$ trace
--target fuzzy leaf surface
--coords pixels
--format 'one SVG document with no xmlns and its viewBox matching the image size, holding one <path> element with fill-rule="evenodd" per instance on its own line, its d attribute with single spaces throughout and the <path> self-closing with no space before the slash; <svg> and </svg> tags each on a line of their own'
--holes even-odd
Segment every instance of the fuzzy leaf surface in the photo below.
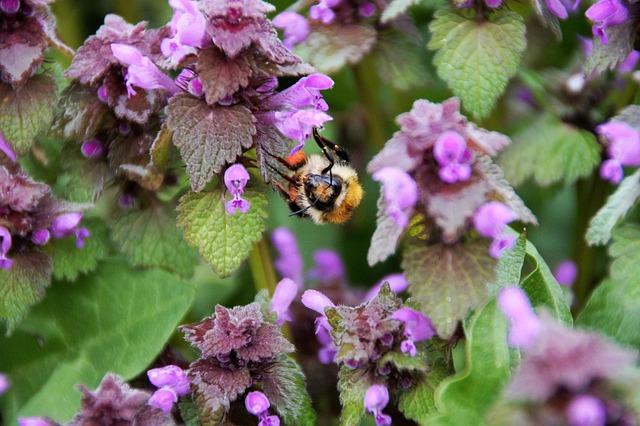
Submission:
<svg viewBox="0 0 640 426">
<path fill-rule="evenodd" d="M 412 6 L 419 3 L 419 0 L 392 0 L 386 7 L 381 15 L 380 19 L 383 24 L 388 22 L 398 17 L 403 14 Z"/>
<path fill-rule="evenodd" d="M 33 77 L 22 86 L 14 90 L 8 85 L 0 83 L 0 131 L 4 132 L 4 137 L 8 140 L 17 154 L 26 153 L 31 148 L 34 138 L 41 132 L 48 128 L 52 120 L 57 97 L 57 89 L 55 81 L 49 75 L 41 74 Z"/>
<path fill-rule="evenodd" d="M 440 337 L 447 338 L 455 331 L 458 322 L 466 317 L 468 311 L 481 305 L 488 299 L 488 283 L 493 282 L 495 276 L 494 272 L 496 261 L 488 255 L 488 242 L 481 239 L 471 239 L 454 245 L 436 244 L 428 245 L 422 241 L 412 241 L 405 248 L 402 261 L 402 268 L 409 283 L 409 292 L 424 312 L 429 315 Z"/>
<path fill-rule="evenodd" d="M 167 108 L 167 125 L 173 133 L 173 142 L 177 146 L 186 165 L 193 191 L 201 191 L 216 173 L 220 172 L 225 165 L 234 162 L 241 153 L 253 145 L 253 137 L 256 133 L 253 114 L 244 106 L 238 105 L 225 107 L 221 106 L 210 107 L 204 101 L 185 95 L 180 95 L 173 97 Z"/>
<path fill-rule="evenodd" d="M 246 87 L 252 74 L 252 69 L 248 61 L 241 55 L 233 59 L 229 59 L 224 53 L 217 48 L 213 47 L 200 52 L 196 66 L 196 69 L 201 79 L 206 100 L 209 105 L 213 105 L 220 100 L 233 94 L 240 89 Z"/>
<path fill-rule="evenodd" d="M 385 260 L 395 253 L 401 237 L 405 230 L 397 224 L 386 212 L 386 202 L 382 193 L 377 202 L 378 209 L 377 212 L 376 228 L 372 236 L 370 245 L 367 256 L 367 260 L 370 266 L 374 265 Z"/>
<path fill-rule="evenodd" d="M 379 75 L 387 83 L 400 90 L 406 91 L 416 87 L 426 86 L 434 78 L 429 75 L 424 53 L 424 41 L 419 32 L 407 34 L 396 30 L 389 29 L 380 32 L 373 54 L 373 58 Z"/>
<path fill-rule="evenodd" d="M 225 210 L 225 201 L 230 200 L 229 195 L 225 196 L 219 189 L 211 192 L 189 193 L 181 198 L 178 208 L 177 226 L 183 230 L 185 238 L 188 242 L 199 249 L 201 255 L 212 264 L 214 270 L 220 277 L 226 277 L 233 273 L 248 256 L 254 244 L 261 238 L 267 216 L 266 207 L 267 200 L 264 194 L 250 190 L 246 191 L 243 197 L 251 203 L 249 211 L 245 214 L 228 215 Z"/>
<path fill-rule="evenodd" d="M 589 245 L 602 245 L 607 244 L 610 240 L 615 226 L 632 208 L 640 198 L 640 170 L 637 171 L 623 180 L 615 191 L 607 200 L 605 204 L 596 214 L 591 220 L 585 238 Z"/>
<path fill-rule="evenodd" d="M 561 122 L 557 118 L 550 115 L 545 115 L 540 117 L 514 137 L 514 142 L 503 153 L 500 159 L 500 163 L 508 181 L 517 186 L 532 177 L 536 183 L 542 186 L 546 186 L 560 182 L 570 184 L 582 177 L 589 176 L 600 161 L 600 145 L 592 133 Z"/>
<path fill-rule="evenodd" d="M 112 237 L 124 256 L 135 266 L 150 267 L 158 267 L 176 273 L 181 276 L 187 277 L 191 276 L 198 259 L 196 251 L 185 241 L 181 231 L 177 228 L 175 214 L 164 206 L 158 205 L 143 209 L 124 210 L 111 225 L 112 229 Z"/>
<path fill-rule="evenodd" d="M 339 423 L 340 426 L 358 426 L 365 413 L 363 401 L 367 389 L 374 383 L 372 375 L 366 371 L 359 369 L 351 369 L 343 365 L 338 372 L 338 385 L 339 397 L 342 408 Z"/>
<path fill-rule="evenodd" d="M 0 363 L 12 382 L 12 392 L 3 399 L 3 408 L 8 424 L 15 424 L 17 416 L 47 415 L 60 422 L 69 420 L 80 405 L 80 394 L 74 386 L 80 382 L 93 389 L 97 386 L 106 372 L 113 372 L 128 380 L 143 372 L 160 352 L 193 301 L 195 289 L 165 272 L 157 270 L 144 271 L 131 269 L 123 261 L 104 262 L 93 274 L 83 277 L 74 285 L 59 283 L 51 288 L 45 301 L 36 307 L 19 331 L 10 338 L 0 339 L 0 345 L 5 349 L 0 354 Z"/>
<path fill-rule="evenodd" d="M 609 249 L 609 254 L 614 260 L 611 265 L 611 276 L 616 282 L 637 283 L 640 276 L 640 225 L 634 224 L 628 224 L 614 231 L 613 241 Z"/>
<path fill-rule="evenodd" d="M 450 10 L 442 9 L 436 12 L 434 19 L 429 26 L 432 36 L 428 46 L 432 50 L 437 50 L 434 61 L 438 74 L 461 100 L 463 105 L 476 118 L 483 118 L 489 115 L 500 96 L 504 91 L 509 80 L 517 72 L 526 44 L 524 21 L 518 13 L 502 9 L 491 13 L 486 21 L 463 16 Z"/>
<path fill-rule="evenodd" d="M 635 28 L 631 22 L 627 22 L 622 24 L 611 26 L 607 28 L 608 43 L 604 46 L 598 37 L 594 37 L 592 53 L 587 60 L 584 66 L 584 71 L 586 75 L 590 75 L 594 73 L 600 73 L 608 69 L 613 69 L 623 62 L 628 55 L 632 51 L 635 37 Z"/>
</svg>

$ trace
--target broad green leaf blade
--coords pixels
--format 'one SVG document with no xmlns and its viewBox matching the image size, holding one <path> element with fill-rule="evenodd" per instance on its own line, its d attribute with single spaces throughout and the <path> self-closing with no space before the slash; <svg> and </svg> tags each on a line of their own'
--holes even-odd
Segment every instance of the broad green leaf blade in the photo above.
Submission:
<svg viewBox="0 0 640 426">
<path fill-rule="evenodd" d="M 614 228 L 619 221 L 627 214 L 640 198 L 640 170 L 637 171 L 624 179 L 616 190 L 607 200 L 605 204 L 596 214 L 591 220 L 585 238 L 589 245 L 603 245 L 608 243 L 611 237 Z"/>
<path fill-rule="evenodd" d="M 343 365 L 338 372 L 338 385 L 339 397 L 342 408 L 339 423 L 340 426 L 358 426 L 365 414 L 364 403 L 364 396 L 368 388 L 374 383 L 373 378 L 369 373 L 360 369 L 351 369 Z"/>
<path fill-rule="evenodd" d="M 57 95 L 57 88 L 54 80 L 46 74 L 40 74 L 33 77 L 15 91 L 11 86 L 0 83 L 0 129 L 16 153 L 21 154 L 26 153 L 31 148 L 34 138 L 41 132 L 47 129 L 52 122 Z"/>
<path fill-rule="evenodd" d="M 403 14 L 412 6 L 419 3 L 420 0 L 392 0 L 386 7 L 383 12 L 379 20 L 384 24 L 389 22 Z"/>
<path fill-rule="evenodd" d="M 80 275 L 86 274 L 96 269 L 99 261 L 105 258 L 109 252 L 109 238 L 108 231 L 104 223 L 98 219 L 84 219 L 81 225 L 88 228 L 91 234 L 82 249 L 76 248 L 75 238 L 52 239 L 49 244 L 45 246 L 45 250 L 51 257 L 53 264 L 53 275 L 55 279 L 73 281 Z"/>
<path fill-rule="evenodd" d="M 595 73 L 600 73 L 608 69 L 613 69 L 623 62 L 633 49 L 635 37 L 635 28 L 632 22 L 628 22 L 618 25 L 610 26 L 607 30 L 607 35 L 608 41 L 606 45 L 603 45 L 598 37 L 594 37 L 592 53 L 587 60 L 584 66 L 584 71 L 585 75 L 591 75 Z"/>
<path fill-rule="evenodd" d="M 488 255 L 488 241 L 481 239 L 471 239 L 454 245 L 437 244 L 428 245 L 423 241 L 410 241 L 403 253 L 402 268 L 410 284 L 409 291 L 413 299 L 431 319 L 440 337 L 447 338 L 454 332 L 459 321 L 465 318 L 469 311 L 485 303 L 488 297 L 488 284 L 494 281 L 495 260 Z"/>
<path fill-rule="evenodd" d="M 513 248 L 504 252 L 498 261 L 495 271 L 495 279 L 494 284 L 490 286 L 491 293 L 495 293 L 500 289 L 505 287 L 519 284 L 526 253 L 526 245 L 527 241 L 526 236 L 524 232 L 519 235 Z"/>
<path fill-rule="evenodd" d="M 516 73 L 526 46 L 524 19 L 517 13 L 503 9 L 491 12 L 487 20 L 482 20 L 469 13 L 462 14 L 446 9 L 437 10 L 429 28 L 433 37 L 428 45 L 429 49 L 437 51 L 433 60 L 439 75 L 462 101 L 463 106 L 477 119 L 488 116 L 506 87 L 509 80 Z"/>
<path fill-rule="evenodd" d="M 638 284 L 640 275 L 640 225 L 634 224 L 627 224 L 614 232 L 613 238 L 613 242 L 609 248 L 609 255 L 615 259 L 611 265 L 611 278 L 618 282 L 631 283 Z"/>
<path fill-rule="evenodd" d="M 189 193 L 181 198 L 178 208 L 178 226 L 183 230 L 186 240 L 199 249 L 201 255 L 212 264 L 214 270 L 221 278 L 231 275 L 248 256 L 254 244 L 260 240 L 265 226 L 266 213 L 266 198 L 263 194 L 253 190 L 247 190 L 243 196 L 252 204 L 247 214 L 237 213 L 231 216 L 225 212 L 225 201 L 229 201 L 219 189 L 211 192 Z"/>
<path fill-rule="evenodd" d="M 405 91 L 415 87 L 423 87 L 429 84 L 434 78 L 429 75 L 427 62 L 424 52 L 424 41 L 419 32 L 407 34 L 394 29 L 388 29 L 379 33 L 378 40 L 372 55 L 378 73 L 384 82 L 391 85 L 395 88 Z"/>
<path fill-rule="evenodd" d="M 296 362 L 288 356 L 283 356 L 268 369 L 267 377 L 263 378 L 263 391 L 286 425 L 314 426 L 316 423 L 316 416 L 312 406 L 311 400 L 306 389 L 306 382 L 304 374 Z"/>
<path fill-rule="evenodd" d="M 640 301 L 640 278 L 636 275 L 635 281 L 622 281 L 618 282 L 611 279 L 606 279 L 595 289 L 576 321 L 578 326 L 596 330 L 605 334 L 622 344 L 640 349 Z"/>
<path fill-rule="evenodd" d="M 145 370 L 161 350 L 192 303 L 195 291 L 193 287 L 177 280 L 173 275 L 157 270 L 144 271 L 130 269 L 123 261 L 110 261 L 101 265 L 96 272 L 79 280 L 74 286 L 59 283 L 51 288 L 45 301 L 36 307 L 20 331 L 10 338 L 0 339 L 0 347 L 9 349 L 0 352 L 0 364 L 12 381 L 12 389 L 3 400 L 3 407 L 7 424 L 14 424 L 17 416 L 47 415 L 58 421 L 68 421 L 79 406 L 80 395 L 75 386 L 80 382 L 94 389 L 107 371 L 119 374 L 127 381 Z"/>
<path fill-rule="evenodd" d="M 5 320 L 9 333 L 13 330 L 15 326 L 25 315 L 31 306 L 42 300 L 45 294 L 45 289 L 49 286 L 51 279 L 51 260 L 47 255 L 39 251 L 30 251 L 17 254 L 12 257 L 14 262 L 12 268 L 5 270 L 0 269 L 0 319 Z"/>
<path fill-rule="evenodd" d="M 507 323 L 504 316 L 497 307 L 495 300 L 492 300 L 475 314 L 465 325 L 466 345 L 466 359 L 465 368 L 462 372 L 442 381 L 436 392 L 436 405 L 440 414 L 427 420 L 424 424 L 433 425 L 482 425 L 485 414 L 491 406 L 499 397 L 502 389 L 510 377 L 510 368 L 516 354 L 510 350 L 507 344 Z"/>
<path fill-rule="evenodd" d="M 176 217 L 170 207 L 157 204 L 144 209 L 125 210 L 111 223 L 112 231 L 112 237 L 126 258 L 135 266 L 152 267 L 158 267 L 178 274 L 184 277 L 190 277 L 198 260 L 197 252 L 186 242 L 176 224 Z"/>
<path fill-rule="evenodd" d="M 508 181 L 517 186 L 521 184 L 529 178 L 533 178 L 538 185 L 545 186 L 560 182 L 571 184 L 577 179 L 591 174 L 600 161 L 600 146 L 592 133 L 562 122 L 552 115 L 544 115 L 539 117 L 522 131 L 514 137 L 514 142 L 501 154 L 500 164 Z"/>
<path fill-rule="evenodd" d="M 543 306 L 556 318 L 562 323 L 570 325 L 573 321 L 567 299 L 548 266 L 535 247 L 531 242 L 527 241 L 526 249 L 527 257 L 534 265 L 534 270 L 526 277 L 522 283 L 523 288 L 527 294 L 533 306 L 538 307 Z"/>
</svg>

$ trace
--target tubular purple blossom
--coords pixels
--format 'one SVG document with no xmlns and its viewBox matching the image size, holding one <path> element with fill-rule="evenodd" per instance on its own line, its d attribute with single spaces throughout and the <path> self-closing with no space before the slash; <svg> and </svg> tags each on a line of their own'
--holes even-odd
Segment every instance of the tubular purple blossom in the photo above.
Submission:
<svg viewBox="0 0 640 426">
<path fill-rule="evenodd" d="M 625 123 L 620 121 L 610 121 L 597 127 L 596 131 L 605 142 L 607 147 L 607 153 L 610 158 L 602 163 L 600 170 L 600 176 L 604 179 L 616 184 L 622 180 L 623 176 L 623 166 L 640 166 L 640 134 L 637 130 Z"/>
<path fill-rule="evenodd" d="M 385 408 L 389 401 L 389 394 L 387 389 L 384 385 L 378 384 L 373 384 L 367 390 L 364 399 L 364 406 L 367 411 L 374 415 L 376 426 L 386 426 L 391 425 L 391 417 L 381 412 Z"/>
<path fill-rule="evenodd" d="M 281 227 L 276 229 L 272 232 L 271 239 L 275 249 L 278 253 L 278 257 L 274 260 L 274 265 L 279 274 L 284 278 L 289 278 L 302 287 L 303 281 L 303 260 L 298 248 L 297 242 L 294 234 L 288 228 Z"/>
<path fill-rule="evenodd" d="M 391 317 L 404 323 L 404 335 L 414 341 L 423 341 L 432 338 L 436 334 L 430 319 L 422 313 L 413 309 L 406 307 L 402 307 L 395 312 Z"/>
<path fill-rule="evenodd" d="M 504 232 L 507 226 L 507 224 L 517 219 L 517 215 L 508 207 L 500 202 L 491 201 L 484 204 L 476 210 L 473 219 L 474 226 L 480 235 L 492 239 L 492 243 L 489 250 L 490 255 L 495 258 L 499 258 L 505 250 L 512 248 L 517 238 Z"/>
<path fill-rule="evenodd" d="M 608 37 L 606 31 L 608 27 L 621 24 L 627 20 L 629 16 L 629 13 L 627 9 L 620 0 L 600 0 L 587 9 L 585 15 L 593 24 L 592 31 L 594 36 L 599 37 L 603 45 L 608 44 Z"/>
<path fill-rule="evenodd" d="M 368 291 L 364 299 L 366 301 L 371 300 L 376 297 L 380 290 L 380 289 L 385 282 L 389 284 L 391 290 L 396 294 L 401 293 L 406 290 L 409 285 L 408 281 L 403 273 L 397 273 L 393 274 L 390 274 L 384 277 L 377 283 Z"/>
<path fill-rule="evenodd" d="M 250 177 L 249 174 L 244 166 L 240 164 L 235 164 L 226 169 L 224 176 L 224 180 L 226 188 L 233 196 L 232 200 L 228 201 L 225 206 L 227 214 L 232 215 L 239 211 L 246 214 L 250 207 L 250 202 L 247 200 L 241 197 L 248 182 Z"/>
<path fill-rule="evenodd" d="M 322 283 L 329 283 L 333 281 L 341 281 L 345 279 L 345 268 L 339 254 L 333 250 L 325 249 L 321 249 L 314 252 L 313 257 L 315 264 L 313 268 L 308 273 L 309 278 L 320 281 Z"/>
<path fill-rule="evenodd" d="M 441 134 L 435 142 L 433 153 L 440 166 L 439 173 L 440 179 L 447 183 L 454 183 L 460 181 L 467 181 L 471 177 L 473 156 L 472 152 L 467 147 L 466 141 L 459 133 L 452 131 L 448 131 Z"/>
<path fill-rule="evenodd" d="M 385 167 L 373 173 L 373 179 L 382 183 L 382 191 L 386 205 L 386 214 L 393 219 L 399 227 L 405 228 L 408 226 L 409 220 L 418 199 L 418 188 L 414 179 L 407 173 L 399 168 L 391 167 Z"/>
<path fill-rule="evenodd" d="M 288 278 L 284 278 L 277 284 L 271 302 L 271 310 L 277 314 L 277 324 L 281 325 L 286 321 L 291 321 L 291 318 L 289 308 L 298 293 L 299 287 L 294 281 Z"/>
<path fill-rule="evenodd" d="M 63 238 L 73 233 L 79 224 L 83 216 L 82 213 L 76 212 L 72 212 L 70 213 L 65 213 L 58 216 L 52 221 L 51 230 L 53 238 Z"/>
<path fill-rule="evenodd" d="M 312 310 L 324 316 L 325 307 L 331 307 L 335 306 L 334 304 L 327 296 L 316 290 L 306 290 L 303 294 L 301 298 L 303 305 Z"/>
<path fill-rule="evenodd" d="M 10 15 L 18 12 L 20 8 L 21 3 L 20 0 L 0 0 L 0 10 L 5 13 Z"/>
<path fill-rule="evenodd" d="M 604 426 L 606 422 L 606 408 L 603 402 L 594 396 L 588 395 L 581 395 L 574 398 L 569 404 L 566 411 L 566 416 L 569 426 Z"/>
<path fill-rule="evenodd" d="M 283 30 L 284 35 L 283 40 L 283 44 L 290 49 L 307 39 L 310 32 L 310 28 L 309 23 L 305 17 L 293 11 L 285 11 L 273 18 L 272 22 L 275 27 Z"/>
<path fill-rule="evenodd" d="M 144 56 L 136 47 L 124 44 L 116 43 L 112 43 L 111 48 L 113 55 L 123 66 L 127 67 L 127 72 L 125 78 L 128 94 L 130 97 L 136 95 L 135 87 L 147 90 L 161 89 L 165 90 L 171 94 L 176 94 L 179 90 L 174 81 L 160 70 L 148 57 Z"/>
<path fill-rule="evenodd" d="M 196 53 L 196 48 L 203 47 L 206 34 L 206 19 L 199 9 L 196 3 L 190 0 L 169 0 L 170 5 L 175 12 L 169 24 L 171 29 L 171 37 L 163 40 L 161 44 L 161 50 L 164 56 L 168 58 L 173 65 L 177 65 L 187 55 Z"/>
<path fill-rule="evenodd" d="M 81 151 L 82 155 L 86 158 L 95 158 L 103 156 L 105 152 L 105 148 L 101 141 L 95 138 L 84 141 L 81 147 Z"/>
<path fill-rule="evenodd" d="M 577 275 L 577 267 L 576 263 L 570 260 L 565 260 L 558 264 L 553 272 L 554 276 L 560 285 L 569 287 L 573 285 Z"/>
<path fill-rule="evenodd" d="M 269 409 L 270 403 L 266 396 L 262 392 L 258 391 L 253 391 L 248 393 L 245 399 L 245 406 L 248 412 L 256 416 L 259 416 Z"/>
<path fill-rule="evenodd" d="M 58 424 L 44 417 L 19 417 L 18 420 L 18 426 L 52 426 Z"/>
<path fill-rule="evenodd" d="M 10 382 L 8 378 L 5 374 L 0 373 L 0 395 L 4 394 L 10 387 Z"/>
<path fill-rule="evenodd" d="M 7 255 L 12 246 L 12 238 L 10 233 L 8 229 L 0 225 L 0 269 L 7 270 L 11 268 L 13 264 L 13 260 L 7 257 Z"/>
<path fill-rule="evenodd" d="M 176 365 L 168 365 L 164 367 L 148 370 L 147 375 L 151 383 L 158 388 L 169 387 L 174 390 L 178 396 L 183 396 L 189 393 L 189 382 L 185 371 Z"/>
<path fill-rule="evenodd" d="M 35 244 L 39 246 L 43 246 L 47 244 L 49 242 L 50 238 L 51 235 L 49 230 L 47 229 L 40 229 L 33 232 L 31 237 L 31 241 Z"/>
<path fill-rule="evenodd" d="M 541 322 L 533 311 L 528 299 L 523 290 L 517 287 L 507 287 L 500 291 L 497 299 L 498 305 L 509 321 L 510 330 L 508 337 L 509 345 L 513 347 L 524 348 L 529 348 L 534 344 L 541 328 Z"/>
<path fill-rule="evenodd" d="M 154 392 L 148 400 L 148 404 L 151 406 L 159 409 L 166 414 L 171 413 L 173 406 L 177 401 L 178 397 L 174 389 L 168 386 L 164 386 Z"/>
<path fill-rule="evenodd" d="M 108 103 L 108 90 L 107 86 L 104 84 L 99 87 L 97 91 L 97 95 L 100 101 L 104 103 Z"/>
<path fill-rule="evenodd" d="M 0 130 L 0 152 L 4 153 L 5 156 L 10 160 L 15 163 L 17 161 L 17 157 L 15 153 L 11 147 L 9 143 L 5 138 L 3 133 Z"/>
</svg>

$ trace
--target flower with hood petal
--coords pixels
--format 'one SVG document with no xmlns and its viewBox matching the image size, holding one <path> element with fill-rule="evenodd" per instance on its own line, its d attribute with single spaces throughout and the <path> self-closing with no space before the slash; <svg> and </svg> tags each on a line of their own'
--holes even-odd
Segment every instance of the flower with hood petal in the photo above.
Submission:
<svg viewBox="0 0 640 426">
<path fill-rule="evenodd" d="M 247 213 L 250 207 L 250 202 L 242 197 L 245 188 L 250 178 L 249 174 L 244 166 L 238 163 L 231 166 L 224 172 L 224 182 L 228 191 L 232 194 L 233 198 L 225 204 L 227 214 L 234 215 L 238 210 L 242 213 Z"/>
<path fill-rule="evenodd" d="M 296 45 L 303 42 L 308 36 L 310 32 L 310 27 L 309 23 L 305 17 L 293 11 L 285 11 L 273 18 L 272 22 L 275 27 L 283 30 L 284 34 L 283 43 L 287 48 L 291 49 Z"/>
<path fill-rule="evenodd" d="M 381 412 L 385 408 L 389 401 L 389 394 L 387 389 L 384 385 L 378 384 L 374 384 L 369 387 L 365 393 L 364 402 L 365 409 L 369 412 L 374 415 L 376 426 L 387 426 L 391 425 L 391 417 Z"/>
<path fill-rule="evenodd" d="M 569 426 L 604 426 L 606 422 L 606 408 L 602 401 L 595 397 L 590 395 L 580 395 L 571 401 L 566 411 L 566 415 Z"/>
<path fill-rule="evenodd" d="M 382 192 L 386 205 L 386 214 L 393 219 L 399 227 L 404 228 L 408 227 L 409 219 L 418 200 L 418 188 L 416 182 L 409 174 L 398 168 L 390 167 L 385 167 L 373 173 L 373 179 L 382 183 Z"/>
<path fill-rule="evenodd" d="M 521 348 L 527 348 L 533 346 L 540 331 L 541 327 L 540 321 L 534 312 L 524 291 L 517 287 L 507 287 L 500 292 L 498 296 L 498 304 L 503 313 L 508 317 L 510 328 L 508 338 L 510 346 Z"/>
<path fill-rule="evenodd" d="M 295 236 L 288 228 L 280 227 L 272 231 L 271 240 L 279 256 L 275 260 L 274 265 L 279 274 L 284 278 L 289 278 L 302 287 L 303 281 L 303 262 L 301 254 L 299 250 Z"/>
<path fill-rule="evenodd" d="M 276 313 L 277 319 L 277 324 L 281 325 L 286 321 L 291 321 L 291 316 L 289 310 L 291 304 L 297 295 L 299 288 L 295 282 L 288 278 L 283 278 L 277 285 L 274 291 L 271 302 L 271 308 L 274 313 Z"/>
<path fill-rule="evenodd" d="M 3 133 L 0 130 L 0 152 L 4 153 L 5 156 L 10 160 L 15 163 L 17 161 L 17 157 L 15 153 L 11 147 L 9 143 L 5 138 Z"/>
<path fill-rule="evenodd" d="M 609 159 L 603 162 L 600 169 L 600 174 L 602 178 L 616 184 L 622 180 L 623 174 L 622 166 L 640 166 L 640 132 L 622 121 L 616 121 L 615 120 L 599 125 L 596 129 L 597 133 L 606 141 Z"/>
<path fill-rule="evenodd" d="M 176 94 L 179 90 L 177 86 L 172 79 L 162 72 L 148 57 L 144 56 L 136 47 L 129 45 L 117 43 L 112 43 L 111 48 L 113 55 L 123 66 L 127 67 L 127 71 L 125 78 L 128 94 L 130 97 L 137 94 L 135 87 L 146 90 L 162 89 L 171 94 Z"/>
<path fill-rule="evenodd" d="M 411 356 L 415 356 L 417 353 L 415 342 L 417 342 L 429 339 L 436 335 L 435 330 L 429 318 L 420 312 L 407 307 L 402 307 L 392 314 L 392 318 L 399 320 L 404 324 L 404 333 L 406 340 L 401 343 L 401 349 L 403 353 L 407 353 Z"/>
<path fill-rule="evenodd" d="M 629 12 L 625 5 L 619 0 L 599 0 L 594 4 L 588 8 L 585 14 L 588 19 L 594 23 L 592 29 L 593 35 L 599 37 L 604 46 L 608 43 L 607 27 L 623 24 L 629 18 Z"/>
<path fill-rule="evenodd" d="M 196 53 L 196 48 L 203 47 L 206 34 L 206 19 L 198 7 L 197 3 L 191 0 L 168 0 L 174 12 L 173 16 L 169 24 L 172 36 L 163 40 L 161 44 L 161 50 L 164 56 L 168 58 L 172 64 L 176 65 L 187 55 Z"/>
<path fill-rule="evenodd" d="M 7 257 L 7 255 L 12 246 L 12 239 L 11 234 L 8 229 L 0 225 L 0 269 L 7 270 L 11 268 L 13 264 L 13 260 Z"/>
</svg>

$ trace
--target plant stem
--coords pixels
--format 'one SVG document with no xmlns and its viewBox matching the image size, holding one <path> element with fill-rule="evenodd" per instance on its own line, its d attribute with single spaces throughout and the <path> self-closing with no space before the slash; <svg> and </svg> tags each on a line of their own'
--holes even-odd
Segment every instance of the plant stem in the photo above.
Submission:
<svg viewBox="0 0 640 426">
<path fill-rule="evenodd" d="M 272 260 L 270 255 L 267 240 L 264 238 L 255 245 L 250 254 L 249 261 L 250 267 L 256 290 L 259 291 L 266 288 L 270 295 L 273 295 L 277 281 L 275 272 L 273 268 Z"/>
<path fill-rule="evenodd" d="M 377 150 L 381 149 L 384 145 L 386 141 L 384 126 L 384 115 L 377 100 L 375 95 L 378 91 L 380 84 L 378 77 L 375 70 L 375 66 L 371 62 L 372 56 L 368 55 L 351 68 L 354 76 L 357 91 L 361 104 L 367 115 L 368 135 L 372 142 L 373 147 Z"/>
</svg>

